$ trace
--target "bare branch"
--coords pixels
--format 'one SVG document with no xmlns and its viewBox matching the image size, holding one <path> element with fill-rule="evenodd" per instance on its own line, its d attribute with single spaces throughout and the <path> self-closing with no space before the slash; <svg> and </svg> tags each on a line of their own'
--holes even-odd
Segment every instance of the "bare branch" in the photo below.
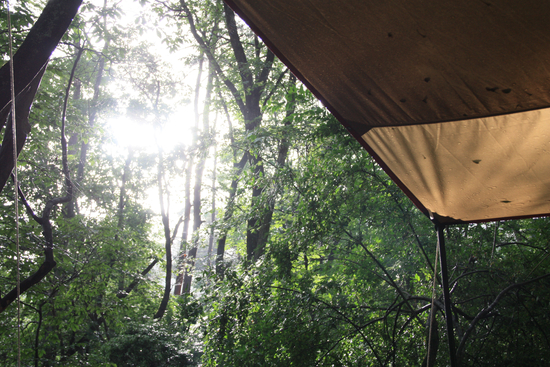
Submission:
<svg viewBox="0 0 550 367">
<path fill-rule="evenodd" d="M 528 247 L 546 252 L 548 252 L 549 251 L 545 248 L 540 247 L 521 242 L 509 242 L 505 243 L 497 244 L 495 246 L 496 248 L 513 245 Z"/>
<path fill-rule="evenodd" d="M 480 311 L 475 317 L 468 328 L 465 332 L 463 337 L 460 342 L 459 346 L 457 350 L 457 356 L 460 360 L 460 357 L 464 351 L 466 342 L 468 338 L 474 330 L 476 325 L 481 319 L 486 318 L 489 313 L 497 306 L 500 301 L 507 293 L 513 289 L 522 287 L 528 284 L 533 283 L 550 276 L 550 273 L 543 275 L 525 282 L 512 284 L 502 290 L 495 298 L 491 304 Z"/>
<path fill-rule="evenodd" d="M 117 295 L 118 299 L 122 299 L 128 296 L 131 292 L 138 284 L 141 279 L 147 275 L 154 266 L 158 263 L 159 259 L 157 258 L 156 258 L 140 273 L 140 277 L 137 277 L 124 291 L 120 291 Z"/>
<path fill-rule="evenodd" d="M 241 97 L 236 87 L 226 75 L 225 75 L 211 49 L 206 43 L 197 30 L 193 16 L 188 7 L 185 0 L 180 0 L 180 3 L 184 11 L 186 17 L 189 23 L 190 29 L 193 35 L 199 46 L 205 53 L 210 62 L 214 67 L 218 76 L 227 87 L 231 93 L 240 110 L 245 114 L 246 108 L 244 102 Z"/>
</svg>

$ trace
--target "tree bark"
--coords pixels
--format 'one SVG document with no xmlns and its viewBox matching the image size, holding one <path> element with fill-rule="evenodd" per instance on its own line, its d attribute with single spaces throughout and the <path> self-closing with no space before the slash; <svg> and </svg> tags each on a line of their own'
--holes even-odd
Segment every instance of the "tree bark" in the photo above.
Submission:
<svg viewBox="0 0 550 367">
<path fill-rule="evenodd" d="M 30 129 L 28 122 L 28 111 L 34 99 L 39 83 L 49 59 L 64 33 L 65 33 L 81 5 L 82 0 L 49 0 L 42 13 L 17 51 L 14 56 L 14 75 L 17 113 L 27 115 L 26 119 L 17 122 L 17 153 L 21 151 Z M 0 130 L 6 125 L 6 119 L 10 108 L 11 94 L 11 87 L 9 66 L 7 62 L 0 70 Z M 3 147 L 0 153 L 0 191 L 4 188 L 13 168 L 13 153 L 8 153 L 5 148 L 11 140 L 11 133 L 6 130 L 3 142 Z M 18 102 L 23 106 L 17 107 Z"/>
<path fill-rule="evenodd" d="M 124 166 L 122 175 L 121 179 L 121 183 L 117 213 L 118 219 L 117 224 L 117 228 L 122 232 L 124 228 L 124 209 L 126 200 L 126 183 L 130 174 L 130 165 L 134 155 L 133 149 L 130 149 Z M 119 293 L 123 292 L 124 288 L 124 275 L 121 275 L 119 282 Z M 118 232 L 115 236 L 115 241 L 119 241 L 119 237 Z"/>
<path fill-rule="evenodd" d="M 248 160 L 248 152 L 245 152 L 242 157 L 240 161 L 234 164 L 233 171 L 234 169 L 233 176 L 235 177 L 232 181 L 230 187 L 229 192 L 228 203 L 227 201 L 224 217 L 223 219 L 226 223 L 232 218 L 234 210 L 234 202 L 238 186 L 239 177 L 241 174 Z M 228 231 L 228 228 L 221 231 L 217 246 L 216 269 L 216 273 L 220 275 L 223 274 L 224 269 L 223 262 Z"/>
<path fill-rule="evenodd" d="M 261 96 L 265 88 L 265 83 L 270 73 L 274 59 L 274 54 L 268 50 L 260 72 L 255 79 L 253 74 L 237 30 L 234 11 L 224 2 L 224 11 L 226 22 L 226 26 L 230 39 L 231 47 L 237 62 L 239 72 L 245 94 L 245 99 L 244 103 L 240 108 L 244 119 L 246 132 L 253 132 L 261 123 L 263 115 L 260 105 Z M 260 236 L 261 227 L 266 225 L 265 220 L 267 219 L 264 212 L 260 211 L 247 221 L 247 259 L 250 261 L 259 257 L 263 252 L 263 240 Z M 264 174 L 263 159 L 258 151 L 249 153 L 249 163 L 252 168 L 256 183 Z M 256 184 L 252 190 L 252 198 L 251 203 L 252 207 L 257 206 L 264 207 L 259 201 L 264 189 L 262 185 Z"/>
<path fill-rule="evenodd" d="M 17 156 L 21 152 L 25 143 L 27 137 L 31 130 L 31 126 L 29 122 L 30 109 L 36 93 L 38 89 L 41 79 L 46 67 L 44 66 L 34 80 L 20 93 L 16 97 L 16 126 Z M 7 124 L 4 134 L 3 142 L 0 148 L 0 191 L 2 190 L 11 174 L 14 166 L 13 147 L 13 135 L 12 124 Z M 10 114 L 8 110 L 0 111 L 0 121 L 5 121 Z M 6 108 L 10 107 L 10 103 Z"/>
<path fill-rule="evenodd" d="M 71 156 L 75 156 L 77 152 L 78 133 L 72 133 L 69 139 L 68 144 L 68 154 Z M 76 203 L 75 197 L 73 195 L 73 199 L 66 205 L 66 212 L 65 214 L 66 218 L 74 218 L 78 210 Z M 74 84 L 73 100 L 76 101 L 80 100 L 81 96 L 81 84 L 80 80 L 76 79 L 73 84 Z"/>
</svg>

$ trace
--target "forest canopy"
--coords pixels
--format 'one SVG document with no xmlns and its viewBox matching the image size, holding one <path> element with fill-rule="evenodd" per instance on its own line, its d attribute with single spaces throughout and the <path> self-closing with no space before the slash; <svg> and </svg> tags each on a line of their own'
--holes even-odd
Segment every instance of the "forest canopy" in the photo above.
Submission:
<svg viewBox="0 0 550 367">
<path fill-rule="evenodd" d="M 546 218 L 453 225 L 445 228 L 452 313 L 446 316 L 436 254 L 436 235 L 431 221 L 422 214 L 347 131 L 226 4 L 217 0 L 199 1 L 83 2 L 66 0 L 12 2 L 10 16 L 14 56 L 18 153 L 17 180 L 12 176 L 13 152 L 10 106 L 8 15 L 5 6 L 1 10 L 0 116 L 2 120 L 0 234 L 0 363 L 10 366 L 81 366 L 367 366 L 448 365 L 449 359 L 445 318 L 452 317 L 457 360 L 460 366 L 545 365 L 550 357 L 548 306 L 550 221 Z M 21 297 L 17 301 L 17 277 L 21 277 Z"/>
</svg>

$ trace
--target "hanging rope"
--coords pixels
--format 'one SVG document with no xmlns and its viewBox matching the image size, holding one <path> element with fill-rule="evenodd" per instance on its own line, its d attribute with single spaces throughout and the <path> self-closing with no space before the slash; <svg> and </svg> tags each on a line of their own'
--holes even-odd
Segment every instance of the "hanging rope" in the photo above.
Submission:
<svg viewBox="0 0 550 367">
<path fill-rule="evenodd" d="M 15 97 L 14 75 L 13 54 L 12 34 L 11 25 L 11 20 L 9 0 L 6 0 L 7 14 L 8 37 L 9 53 L 10 84 L 11 96 L 11 112 L 12 134 L 13 154 L 14 168 L 13 166 L 14 188 L 15 217 L 16 231 L 16 254 L 17 252 L 16 275 L 17 303 L 17 366 L 21 367 L 21 314 L 20 291 L 20 255 L 19 232 L 19 218 L 18 195 L 18 186 L 19 188 L 17 169 L 17 137 L 16 120 Z"/>
</svg>

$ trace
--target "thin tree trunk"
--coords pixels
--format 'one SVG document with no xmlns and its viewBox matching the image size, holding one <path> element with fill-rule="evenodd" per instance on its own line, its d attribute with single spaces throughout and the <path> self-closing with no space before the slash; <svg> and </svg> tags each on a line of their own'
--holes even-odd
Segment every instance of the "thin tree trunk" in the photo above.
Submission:
<svg viewBox="0 0 550 367">
<path fill-rule="evenodd" d="M 68 144 L 68 154 L 72 156 L 76 155 L 77 151 L 78 134 L 79 133 L 73 132 L 70 136 Z M 82 84 L 80 80 L 79 79 L 75 79 L 73 85 L 73 101 L 77 101 L 81 99 L 81 88 Z"/>
<path fill-rule="evenodd" d="M 246 151 L 240 161 L 237 162 L 238 151 L 235 144 L 231 117 L 224 99 L 220 92 L 217 93 L 224 110 L 229 128 L 229 138 L 231 147 L 233 147 L 233 161 L 234 159 L 233 169 L 237 172 L 233 172 L 233 179 L 230 186 L 228 201 L 226 205 L 226 211 L 224 215 L 223 222 L 227 223 L 233 214 L 233 206 L 239 179 L 240 176 L 248 159 Z M 215 264 L 216 262 L 216 273 L 220 276 L 223 272 L 223 263 L 225 251 L 225 247 L 228 230 L 224 229 L 220 233 L 217 244 L 216 257 Z"/>
<path fill-rule="evenodd" d="M 256 184 L 252 187 L 252 197 L 251 204 L 252 210 L 256 212 L 247 222 L 247 230 L 246 234 L 247 244 L 247 260 L 250 261 L 258 259 L 264 251 L 262 247 L 263 241 L 260 236 L 261 228 L 264 224 L 265 216 L 264 210 L 264 205 L 260 202 L 262 193 L 264 192 L 264 188 L 263 183 L 258 184 L 258 179 L 264 176 L 263 159 L 258 155 L 255 156 L 251 154 L 249 162 L 253 170 Z M 253 208 L 260 207 L 257 209 Z"/>
<path fill-rule="evenodd" d="M 260 103 L 261 96 L 265 90 L 268 78 L 274 62 L 274 54 L 268 49 L 264 61 L 257 60 L 253 63 L 249 62 L 239 35 L 235 19 L 235 14 L 227 4 L 223 3 L 223 9 L 226 29 L 229 36 L 229 40 L 235 59 L 243 90 L 238 90 L 238 85 L 225 75 L 214 53 L 213 49 L 197 29 L 194 18 L 185 0 L 179 1 L 189 23 L 191 32 L 202 50 L 208 58 L 219 79 L 224 83 L 231 94 L 243 117 L 246 132 L 250 133 L 254 131 L 260 126 L 263 115 Z M 258 236 L 258 231 L 262 224 L 262 214 L 256 212 L 247 223 L 247 258 L 252 259 L 259 245 Z M 260 179 L 263 173 L 263 160 L 259 153 L 246 151 L 244 155 L 252 167 L 256 179 Z M 234 179 L 231 186 L 229 199 L 225 217 L 231 218 L 233 210 L 232 208 L 234 195 L 239 179 Z M 262 186 L 257 185 L 253 188 L 252 201 L 253 206 L 260 200 L 263 190 Z M 218 244 L 218 264 L 221 264 L 220 254 L 224 253 L 225 249 L 226 233 L 220 237 Z M 236 166 L 239 175 L 242 173 L 242 169 L 246 163 L 241 161 Z M 258 44 L 255 57 L 259 59 L 260 49 Z M 253 67 L 256 62 L 260 62 L 261 68 Z M 256 75 L 252 70 L 258 70 Z"/>
<path fill-rule="evenodd" d="M 130 149 L 123 169 L 123 173 L 121 179 L 121 184 L 119 197 L 119 201 L 117 211 L 118 220 L 117 225 L 118 230 L 121 231 L 124 229 L 124 209 L 126 198 L 126 183 L 130 174 L 130 165 L 133 158 L 133 149 Z M 124 276 L 123 274 L 119 280 L 119 293 L 124 290 Z M 115 236 L 115 241 L 119 241 L 119 237 L 118 232 Z"/>
<path fill-rule="evenodd" d="M 97 73 L 93 89 L 94 91 L 90 107 L 88 118 L 88 125 L 92 129 L 95 125 L 97 114 L 99 109 L 98 104 L 100 93 L 100 88 L 103 78 L 105 67 L 105 56 L 102 56 L 108 52 L 110 44 L 110 37 L 107 35 L 102 52 L 99 56 L 98 61 Z M 80 158 L 77 170 L 76 180 L 76 184 L 80 185 L 84 177 L 84 172 L 86 164 L 89 145 L 89 143 L 82 141 L 80 154 Z M 103 26 L 105 31 L 107 28 L 107 14 L 106 10 L 107 6 L 107 0 L 104 0 L 103 11 Z"/>
<path fill-rule="evenodd" d="M 68 153 L 70 156 L 74 156 L 77 154 L 78 132 L 73 132 L 70 136 L 68 143 Z M 74 218 L 78 210 L 76 201 L 74 197 L 66 206 L 66 218 Z M 81 82 L 77 78 L 74 82 L 73 100 L 77 101 L 81 99 Z"/>
<path fill-rule="evenodd" d="M 121 180 L 121 185 L 120 189 L 119 202 L 117 210 L 118 221 L 117 223 L 117 227 L 121 232 L 124 227 L 124 209 L 127 198 L 126 197 L 126 186 L 130 173 L 130 165 L 132 161 L 134 152 L 133 149 L 130 149 L 125 163 Z M 136 277 L 126 288 L 124 285 L 124 275 L 119 279 L 119 283 L 117 297 L 120 299 L 127 297 L 138 284 L 140 280 L 148 274 L 158 262 L 159 258 L 155 258 L 140 274 L 140 276 Z M 115 236 L 115 242 L 120 239 L 117 233 Z M 177 224 L 175 231 L 176 233 L 180 223 Z M 173 241 L 172 237 L 171 244 Z"/>
<path fill-rule="evenodd" d="M 185 195 L 184 218 L 180 249 L 178 259 L 178 273 L 174 293 L 176 295 L 181 295 L 185 281 L 187 257 L 188 246 L 189 228 L 191 216 L 191 181 L 194 165 L 194 158 L 197 151 L 197 144 L 198 128 L 200 119 L 199 110 L 200 85 L 202 77 L 204 59 L 201 54 L 199 61 L 199 68 L 195 86 L 194 107 L 194 126 L 192 138 L 188 155 L 188 163 L 185 178 Z"/>
<path fill-rule="evenodd" d="M 215 133 L 216 129 L 216 122 L 215 120 L 213 130 L 213 136 L 212 136 L 214 148 L 214 153 L 213 151 L 214 158 L 212 174 L 212 192 L 211 215 L 211 231 L 210 231 L 208 248 L 207 257 L 207 264 L 209 268 L 211 265 L 211 258 L 215 237 L 214 224 L 216 220 L 216 187 L 217 153 L 217 146 Z"/>
<path fill-rule="evenodd" d="M 277 161 L 277 170 L 280 171 L 285 165 L 290 145 L 287 129 L 291 124 L 291 118 L 295 111 L 296 103 L 296 94 L 293 88 L 297 82 L 295 76 L 291 73 L 290 80 L 291 92 L 289 93 L 285 117 L 283 125 L 284 129 L 282 133 L 282 138 L 279 147 Z M 271 197 L 265 205 L 263 211 L 260 222 L 260 226 L 258 230 L 257 242 L 257 246 L 254 252 L 254 260 L 256 261 L 264 254 L 270 230 L 274 208 L 275 208 L 275 197 Z M 275 196 L 278 190 L 275 190 Z"/>
<path fill-rule="evenodd" d="M 158 310 L 154 317 L 155 318 L 162 318 L 166 310 L 169 300 L 171 288 L 172 266 L 171 244 L 172 244 L 170 233 L 169 216 L 169 194 L 167 194 L 166 208 L 164 203 L 163 174 L 163 157 L 159 147 L 159 158 L 157 178 L 159 194 L 159 199 L 161 210 L 161 214 L 164 231 L 165 239 L 166 267 L 165 284 L 164 294 Z"/>
<path fill-rule="evenodd" d="M 260 105 L 261 96 L 265 88 L 265 83 L 271 70 L 274 58 L 273 52 L 268 51 L 261 71 L 255 78 L 252 72 L 239 35 L 237 29 L 234 12 L 224 2 L 224 11 L 226 22 L 226 27 L 229 35 L 231 46 L 237 62 L 237 66 L 243 85 L 245 92 L 245 98 L 244 103 L 239 97 L 236 101 L 240 106 L 244 118 L 246 131 L 251 132 L 255 130 L 260 126 L 263 115 Z M 264 215 L 260 212 L 252 216 L 247 223 L 247 258 L 249 261 L 259 256 L 262 250 L 263 242 L 260 237 L 260 229 L 263 224 Z M 257 182 L 264 174 L 263 160 L 259 152 L 253 152 L 253 154 L 249 154 L 249 163 L 252 168 Z M 252 190 L 252 196 L 251 203 L 252 207 L 258 205 L 264 190 L 262 185 L 256 184 Z"/>
<path fill-rule="evenodd" d="M 45 303 L 41 303 L 38 307 L 37 311 L 38 315 L 38 320 L 35 333 L 35 344 L 34 349 L 35 347 L 34 362 L 34 366 L 37 367 L 39 366 L 39 349 L 40 333 L 43 319 L 42 308 L 44 304 Z"/>
<path fill-rule="evenodd" d="M 192 278 L 192 272 L 194 268 L 199 245 L 199 230 L 202 224 L 201 211 L 201 199 L 202 181 L 205 164 L 211 143 L 209 118 L 210 110 L 211 94 L 213 87 L 214 70 L 209 65 L 208 78 L 203 113 L 203 129 L 201 142 L 199 152 L 199 160 L 195 174 L 194 197 L 193 206 L 194 210 L 193 231 L 193 247 L 188 253 L 183 285 L 183 293 L 190 293 Z"/>
<path fill-rule="evenodd" d="M 238 186 L 239 178 L 248 160 L 248 152 L 245 152 L 241 159 L 238 163 L 234 163 L 234 168 L 233 176 L 235 177 L 232 181 L 229 190 L 229 194 L 228 201 L 226 205 L 223 221 L 227 223 L 231 219 L 233 215 L 234 209 L 234 202 Z M 217 246 L 216 269 L 216 274 L 222 275 L 224 271 L 223 261 L 224 259 L 225 249 L 228 231 L 228 228 L 221 231 Z"/>
</svg>

